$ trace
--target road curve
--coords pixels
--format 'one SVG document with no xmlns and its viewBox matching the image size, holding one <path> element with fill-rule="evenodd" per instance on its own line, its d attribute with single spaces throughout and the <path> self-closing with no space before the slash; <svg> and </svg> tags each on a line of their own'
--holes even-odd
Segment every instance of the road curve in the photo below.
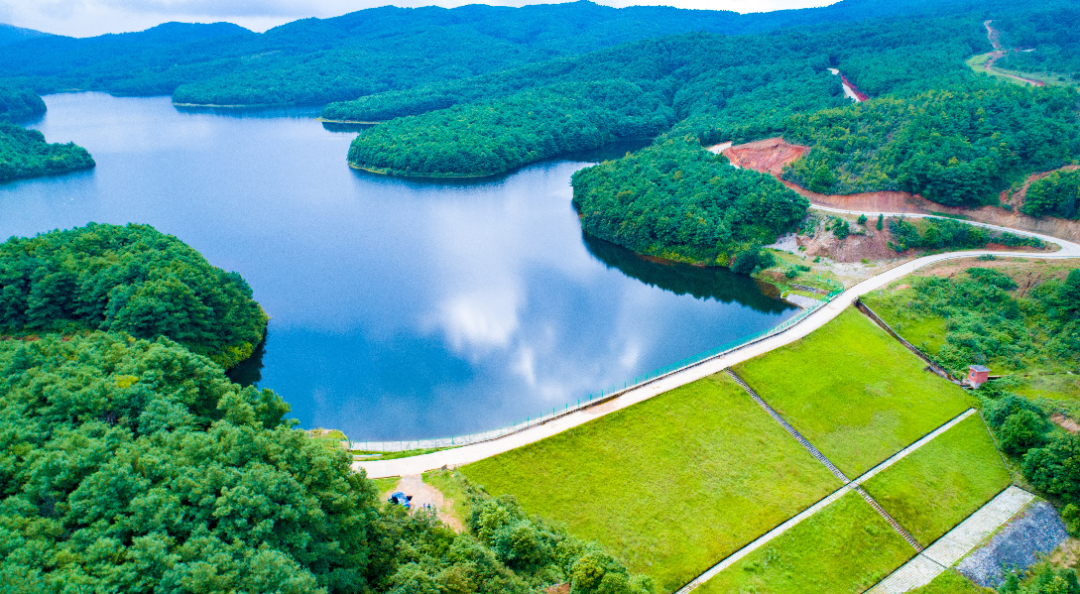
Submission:
<svg viewBox="0 0 1080 594">
<path fill-rule="evenodd" d="M 446 467 L 453 468 L 481 460 L 543 439 L 716 373 L 724 369 L 803 338 L 838 316 L 859 297 L 885 286 L 917 270 L 944 260 L 992 255 L 996 257 L 1019 257 L 1033 259 L 1057 259 L 1080 258 L 1080 245 L 1044 235 L 982 223 L 963 221 L 969 224 L 1035 238 L 1061 246 L 1060 251 L 1043 253 L 972 250 L 926 256 L 896 267 L 855 285 L 787 330 L 733 352 L 707 360 L 631 390 L 609 401 L 497 439 L 428 454 L 391 460 L 358 461 L 351 465 L 355 471 L 365 470 L 369 479 L 420 474 L 426 471 Z M 813 205 L 814 209 L 830 212 L 875 217 L 879 214 L 912 218 L 932 217 L 936 215 L 889 213 L 877 211 L 853 211 Z"/>
</svg>

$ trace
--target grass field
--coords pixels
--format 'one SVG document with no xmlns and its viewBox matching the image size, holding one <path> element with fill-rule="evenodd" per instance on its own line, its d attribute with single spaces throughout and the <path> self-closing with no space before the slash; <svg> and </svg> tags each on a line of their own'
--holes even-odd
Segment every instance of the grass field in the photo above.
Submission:
<svg viewBox="0 0 1080 594">
<path fill-rule="evenodd" d="M 791 424 L 849 477 L 857 476 L 973 405 L 973 400 L 959 388 L 923 370 L 926 364 L 854 308 L 849 308 L 840 316 L 805 338 L 736 366 L 735 371 Z"/>
<path fill-rule="evenodd" d="M 875 293 L 864 296 L 860 299 L 901 336 L 906 340 L 924 352 L 931 355 L 938 353 L 945 342 L 947 331 L 947 322 L 943 317 L 929 316 L 915 312 L 905 306 L 911 291 L 906 289 L 900 291 Z"/>
<path fill-rule="evenodd" d="M 838 500 L 717 575 L 696 590 L 695 594 L 725 594 L 751 592 L 758 594 L 851 594 L 863 592 L 915 554 L 914 549 L 867 503 L 856 493 L 850 492 Z"/>
<path fill-rule="evenodd" d="M 565 525 L 572 534 L 599 542 L 611 553 L 622 559 L 633 571 L 655 576 L 663 592 L 674 590 L 737 549 L 839 487 L 841 483 L 797 443 L 727 376 L 719 373 L 531 445 L 459 469 L 493 496 L 510 493 L 531 513 Z"/>
<path fill-rule="evenodd" d="M 1030 398 L 1047 398 L 1068 406 L 1071 412 L 1077 412 L 1080 407 L 1080 375 L 1072 375 L 1059 374 L 1055 375 L 1035 375 L 1021 379 L 1022 383 L 1011 390 Z"/>
<path fill-rule="evenodd" d="M 978 415 L 972 415 L 895 464 L 863 485 L 865 490 L 924 546 L 929 545 L 988 501 L 1010 484 L 1010 477 L 982 420 Z"/>
<path fill-rule="evenodd" d="M 909 594 L 987 594 L 995 591 L 987 589 L 979 587 L 963 576 L 952 570 L 947 570 L 941 574 L 930 583 L 925 586 L 909 591 Z"/>
</svg>

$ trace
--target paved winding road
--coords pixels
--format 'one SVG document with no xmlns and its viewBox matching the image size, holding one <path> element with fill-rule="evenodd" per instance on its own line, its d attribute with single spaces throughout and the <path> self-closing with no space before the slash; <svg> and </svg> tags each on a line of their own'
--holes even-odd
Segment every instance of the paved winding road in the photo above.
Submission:
<svg viewBox="0 0 1080 594">
<path fill-rule="evenodd" d="M 353 463 L 353 470 L 366 470 L 368 477 L 373 478 L 413 475 L 446 466 L 452 468 L 484 459 L 543 439 L 684 385 L 719 372 L 727 368 L 805 337 L 838 316 L 859 297 L 883 287 L 917 270 L 944 260 L 991 255 L 998 257 L 1019 257 L 1033 259 L 1057 259 L 1080 258 L 1080 245 L 1044 235 L 965 220 L 971 225 L 1037 238 L 1061 246 L 1060 251 L 1045 253 L 1011 252 L 975 250 L 925 256 L 889 270 L 849 288 L 836 298 L 787 330 L 735 351 L 702 362 L 638 387 L 604 403 L 568 414 L 541 425 L 489 441 L 423 455 L 391 460 L 358 461 Z M 814 209 L 828 212 L 876 217 L 881 214 L 900 217 L 902 213 L 852 211 L 813 205 Z M 907 218 L 931 217 L 935 215 L 903 214 Z"/>
</svg>

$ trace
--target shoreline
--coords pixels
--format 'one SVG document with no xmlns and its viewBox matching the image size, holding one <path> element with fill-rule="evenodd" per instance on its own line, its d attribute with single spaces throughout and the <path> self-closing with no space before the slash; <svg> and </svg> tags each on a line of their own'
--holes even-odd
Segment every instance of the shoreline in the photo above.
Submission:
<svg viewBox="0 0 1080 594">
<path fill-rule="evenodd" d="M 364 121 L 342 120 L 327 119 L 320 116 L 315 120 L 322 123 L 346 124 L 353 125 L 377 125 L 386 123 L 386 121 Z"/>
<path fill-rule="evenodd" d="M 364 167 L 348 161 L 348 166 L 352 169 L 366 172 L 387 177 L 393 177 L 405 179 L 419 180 L 466 179 L 477 179 L 492 178 L 509 172 L 494 173 L 492 174 L 467 174 L 457 175 L 453 174 L 439 175 L 410 175 L 394 172 L 388 169 L 377 169 Z"/>
</svg>

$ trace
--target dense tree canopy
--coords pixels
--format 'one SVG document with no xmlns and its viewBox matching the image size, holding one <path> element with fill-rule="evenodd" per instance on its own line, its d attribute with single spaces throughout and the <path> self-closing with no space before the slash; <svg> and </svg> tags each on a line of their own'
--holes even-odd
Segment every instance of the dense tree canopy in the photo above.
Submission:
<svg viewBox="0 0 1080 594">
<path fill-rule="evenodd" d="M 358 167 L 395 175 L 433 177 L 459 177 L 492 175 L 529 163 L 568 152 L 595 149 L 618 140 L 651 137 L 672 125 L 674 115 L 657 90 L 650 91 L 623 80 L 572 86 L 555 86 L 519 94 L 495 104 L 475 104 L 399 119 L 366 130 L 354 141 L 349 154 L 350 163 Z"/>
<path fill-rule="evenodd" d="M 321 587 L 337 592 L 363 591 L 369 577 L 380 570 L 371 563 L 381 542 L 373 537 L 375 492 L 370 483 L 350 473 L 344 454 L 335 456 L 281 422 L 288 408 L 275 394 L 229 383 L 220 367 L 165 339 L 149 342 L 98 333 L 66 342 L 55 336 L 36 342 L 8 341 L 0 343 L 0 507 L 0 578 L 9 592 L 62 592 L 74 586 L 92 591 L 154 592 L 312 592 Z"/>
<path fill-rule="evenodd" d="M 943 218 L 922 219 L 912 222 L 901 217 L 888 219 L 888 226 L 892 240 L 888 245 L 900 253 L 908 249 L 949 250 L 972 249 L 982 248 L 991 243 L 1013 247 L 1021 246 L 1040 247 L 1044 245 L 1042 241 L 1028 236 L 1019 236 L 961 222 L 953 219 Z"/>
<path fill-rule="evenodd" d="M 237 273 L 228 273 L 209 264 L 199 253 L 174 237 L 160 233 L 150 226 L 129 224 L 125 226 L 91 224 L 83 228 L 42 234 L 32 238 L 13 238 L 0 246 L 0 331 L 21 333 L 92 329 L 122 331 L 141 338 L 168 337 L 228 368 L 247 358 L 262 339 L 268 318 L 252 297 L 250 286 Z"/>
<path fill-rule="evenodd" d="M 45 114 L 46 106 L 43 99 L 30 89 L 0 86 L 0 121 L 18 122 Z"/>
<path fill-rule="evenodd" d="M 692 139 L 669 139 L 618 160 L 579 170 L 573 176 L 574 204 L 580 213 L 583 228 L 587 233 L 638 252 L 670 259 L 726 266 L 742 258 L 754 259 L 761 244 L 770 243 L 780 234 L 795 227 L 807 213 L 808 201 L 767 175 L 731 167 L 725 157 L 703 151 Z"/>
<path fill-rule="evenodd" d="M 1058 88 L 1031 89 L 1008 85 L 968 92 L 932 91 L 907 99 L 883 98 L 848 107 L 792 116 L 785 124 L 784 139 L 812 146 L 812 151 L 786 169 L 784 177 L 820 193 L 845 193 L 879 190 L 905 190 L 946 205 L 977 205 L 996 202 L 999 192 L 1028 173 L 1056 168 L 1080 155 L 1080 121 L 1076 114 L 1080 101 L 1080 95 L 1075 90 Z"/>
<path fill-rule="evenodd" d="M 62 144 L 48 144 L 40 131 L 29 130 L 17 125 L 0 121 L 0 183 L 18 179 L 60 174 L 95 167 L 95 162 L 86 150 L 72 143 Z"/>
<path fill-rule="evenodd" d="M 1020 16 L 1011 15 L 994 21 L 993 25 L 1001 34 L 1000 43 L 1010 51 L 996 63 L 997 68 L 1048 75 L 1052 82 L 1080 84 L 1080 9 L 1073 5 L 1050 10 L 1034 12 Z"/>
<path fill-rule="evenodd" d="M 72 88 L 107 91 L 123 95 L 174 95 L 175 101 L 203 104 L 250 105 L 276 103 L 322 103 L 355 99 L 364 95 L 468 77 L 558 57 L 578 54 L 641 39 L 694 31 L 743 35 L 772 30 L 922 13 L 948 14 L 993 7 L 1007 10 L 1013 2 L 1002 0 L 847 0 L 830 7 L 742 15 L 723 11 L 682 10 L 665 7 L 632 7 L 619 9 L 583 2 L 513 8 L 473 5 L 448 10 L 436 7 L 410 9 L 385 6 L 327 19 L 303 19 L 257 34 L 227 23 L 204 25 L 168 23 L 143 32 L 79 39 L 51 36 L 10 43 L 0 64 L 0 79 L 23 81 L 43 93 Z"/>
<path fill-rule="evenodd" d="M 1029 188 L 1021 210 L 1026 214 L 1037 216 L 1045 215 L 1071 219 L 1080 219 L 1080 170 L 1055 172 L 1033 183 Z"/>
<path fill-rule="evenodd" d="M 0 340 L 0 581 L 11 594 L 80 591 L 211 593 L 427 593 L 535 594 L 557 583 L 571 583 L 576 594 L 655 594 L 651 579 L 627 574 L 626 568 L 596 547 L 527 517 L 512 499 L 491 500 L 468 486 L 472 505 L 468 533 L 456 534 L 422 511 L 411 515 L 378 504 L 375 484 L 351 470 L 349 455 L 310 439 L 283 419 L 289 408 L 274 392 L 232 384 L 218 365 L 163 337 L 151 341 L 98 332 L 69 339 L 54 335 L 36 341 Z"/>
</svg>

